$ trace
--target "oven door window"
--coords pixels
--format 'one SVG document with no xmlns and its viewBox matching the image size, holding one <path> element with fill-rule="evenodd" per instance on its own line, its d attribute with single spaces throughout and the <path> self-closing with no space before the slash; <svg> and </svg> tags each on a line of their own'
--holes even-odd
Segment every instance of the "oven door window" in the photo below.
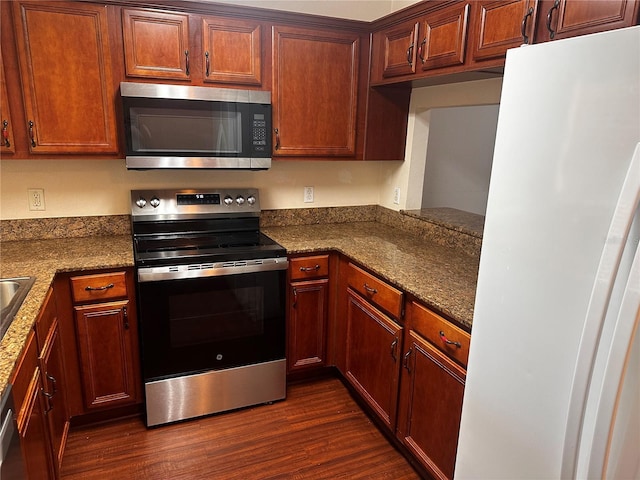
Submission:
<svg viewBox="0 0 640 480">
<path fill-rule="evenodd" d="M 241 366 L 284 358 L 285 344 L 285 317 L 284 280 L 285 270 L 281 271 L 170 281 L 139 283 L 139 302 L 143 357 L 143 370 L 146 381 L 210 370 Z"/>
</svg>

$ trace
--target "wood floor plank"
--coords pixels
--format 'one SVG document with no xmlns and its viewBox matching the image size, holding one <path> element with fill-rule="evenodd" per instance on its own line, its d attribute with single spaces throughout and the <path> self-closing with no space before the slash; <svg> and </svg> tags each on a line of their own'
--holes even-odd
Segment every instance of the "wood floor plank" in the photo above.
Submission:
<svg viewBox="0 0 640 480">
<path fill-rule="evenodd" d="M 287 400 L 268 405 L 264 405 L 155 428 L 147 429 L 139 417 L 103 425 L 72 429 L 68 438 L 62 469 L 62 480 L 102 480 L 106 478 L 131 479 L 213 479 L 228 480 L 333 479 L 375 479 L 412 480 L 420 478 L 403 456 L 392 446 L 353 400 L 339 379 L 331 378 L 287 387 Z"/>
</svg>

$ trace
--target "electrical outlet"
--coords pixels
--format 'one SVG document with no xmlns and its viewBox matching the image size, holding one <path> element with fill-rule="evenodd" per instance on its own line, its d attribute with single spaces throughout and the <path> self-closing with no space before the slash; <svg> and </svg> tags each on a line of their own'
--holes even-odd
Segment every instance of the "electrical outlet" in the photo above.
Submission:
<svg viewBox="0 0 640 480">
<path fill-rule="evenodd" d="M 314 188 L 315 187 L 312 186 L 308 187 L 304 187 L 304 203 L 313 203 L 314 201 Z"/>
<path fill-rule="evenodd" d="M 45 211 L 45 206 L 44 189 L 28 189 L 28 200 L 29 210 L 34 211 Z"/>
<path fill-rule="evenodd" d="M 395 204 L 399 204 L 400 202 L 400 187 L 395 187 L 394 191 L 393 202 Z"/>
</svg>

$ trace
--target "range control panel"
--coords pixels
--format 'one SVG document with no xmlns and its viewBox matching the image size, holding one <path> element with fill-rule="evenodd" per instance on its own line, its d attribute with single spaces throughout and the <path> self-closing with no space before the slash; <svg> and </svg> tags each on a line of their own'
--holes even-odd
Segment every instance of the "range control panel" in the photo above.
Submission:
<svg viewBox="0 0 640 480">
<path fill-rule="evenodd" d="M 173 218 L 179 218 L 184 215 L 206 215 L 243 213 L 260 214 L 259 194 L 257 189 L 212 189 L 155 190 L 131 190 L 131 211 L 134 222 L 137 218 L 141 220 L 146 216 L 165 216 Z"/>
</svg>

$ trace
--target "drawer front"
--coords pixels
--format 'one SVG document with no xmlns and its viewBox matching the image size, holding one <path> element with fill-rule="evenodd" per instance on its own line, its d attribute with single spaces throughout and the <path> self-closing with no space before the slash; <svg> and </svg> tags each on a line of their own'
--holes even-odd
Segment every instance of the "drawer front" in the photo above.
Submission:
<svg viewBox="0 0 640 480">
<path fill-rule="evenodd" d="M 42 308 L 36 320 L 35 326 L 36 336 L 38 347 L 38 351 L 41 351 L 44 346 L 51 327 L 57 315 L 55 299 L 53 295 L 53 289 L 49 288 Z"/>
<path fill-rule="evenodd" d="M 468 360 L 470 340 L 470 335 L 450 322 L 423 306 L 415 302 L 411 302 L 409 307 L 410 323 L 410 327 L 421 335 L 442 351 L 461 364 L 466 368 Z"/>
<path fill-rule="evenodd" d="M 400 320 L 402 312 L 403 293 L 367 272 L 352 264 L 349 264 L 348 271 L 348 284 L 370 302 L 391 314 L 395 318 Z"/>
<path fill-rule="evenodd" d="M 74 303 L 101 301 L 127 297 L 126 276 L 125 272 L 115 272 L 113 273 L 97 274 L 72 277 L 70 280 L 71 284 L 72 295 Z"/>
<path fill-rule="evenodd" d="M 316 256 L 309 256 L 290 259 L 291 276 L 291 280 L 298 280 L 327 277 L 329 273 L 329 255 L 318 255 Z"/>
</svg>

